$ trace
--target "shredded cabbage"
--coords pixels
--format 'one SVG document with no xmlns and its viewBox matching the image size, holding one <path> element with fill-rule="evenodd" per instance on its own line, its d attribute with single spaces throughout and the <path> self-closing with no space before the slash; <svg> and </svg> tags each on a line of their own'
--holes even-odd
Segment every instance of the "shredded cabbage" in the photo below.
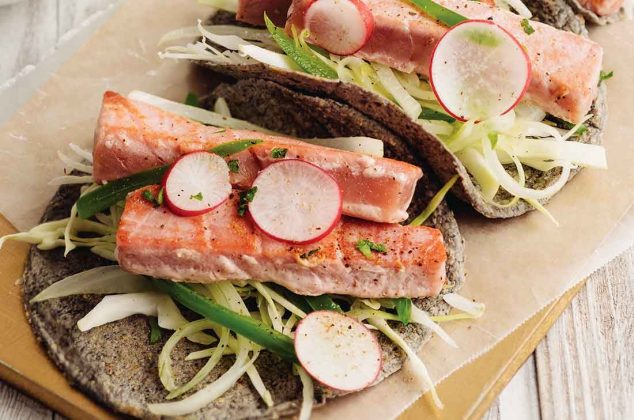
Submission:
<svg viewBox="0 0 634 420">
<path fill-rule="evenodd" d="M 238 9 L 238 0 L 198 0 L 198 3 L 214 7 L 223 10 L 230 12 L 236 13 Z"/>
<path fill-rule="evenodd" d="M 409 365 L 412 369 L 414 374 L 419 378 L 424 386 L 429 388 L 434 404 L 441 410 L 444 406 L 438 395 L 434 384 L 424 363 L 412 348 L 405 342 L 401 336 L 392 329 L 384 319 L 376 318 L 370 318 L 369 323 L 380 331 L 402 349 L 408 357 Z"/>
<path fill-rule="evenodd" d="M 302 392 L 302 404 L 299 415 L 298 420 L 309 420 L 311 416 L 314 400 L 314 387 L 312 379 L 305 371 L 302 367 L 298 365 L 294 365 L 294 369 L 295 368 L 300 378 L 303 387 Z"/>
<path fill-rule="evenodd" d="M 484 314 L 485 310 L 485 304 L 483 303 L 475 302 L 464 297 L 456 293 L 448 293 L 443 295 L 443 299 L 447 304 L 468 314 L 475 318 L 479 318 Z"/>
<path fill-rule="evenodd" d="M 218 98 L 217 98 L 214 104 L 214 112 L 215 112 L 226 117 L 231 118 L 231 113 L 228 105 L 225 99 L 220 97 Z"/>
<path fill-rule="evenodd" d="M 508 113 L 478 123 L 474 121 L 460 122 L 443 117 L 433 120 L 423 118 L 421 111 L 423 107 L 444 113 L 428 83 L 415 74 L 406 74 L 377 63 L 371 63 L 354 56 L 341 57 L 331 54 L 327 57 L 320 54 L 306 44 L 306 31 L 292 34 L 296 43 L 319 58 L 336 71 L 340 80 L 360 86 L 398 104 L 405 113 L 443 141 L 448 149 L 460 159 L 480 187 L 484 199 L 491 204 L 500 207 L 515 205 L 521 198 L 553 220 L 538 201 L 547 199 L 560 190 L 567 181 L 571 170 L 578 166 L 591 166 L 601 168 L 606 167 L 605 150 L 600 146 L 583 144 L 576 142 L 554 143 L 565 141 L 578 133 L 578 129 L 589 116 L 569 130 L 562 130 L 552 126 L 543 110 L 526 100 Z M 526 165 L 542 172 L 561 167 L 562 172 L 558 179 L 548 187 L 542 190 L 525 187 L 526 178 L 520 175 L 515 180 L 503 165 L 513 164 L 518 172 L 522 172 Z M 243 38 L 232 45 L 224 44 L 238 49 L 255 61 L 269 64 L 292 71 L 294 66 L 286 61 L 290 57 L 252 45 Z M 523 16 L 530 17 L 530 12 L 520 0 L 503 0 L 503 8 L 510 6 Z M 500 188 L 512 195 L 511 199 L 503 203 L 494 201 Z M 199 51 L 205 51 L 211 61 L 218 62 L 217 54 L 210 52 L 211 45 L 197 46 Z M 493 147 L 482 147 L 483 139 L 499 138 L 498 144 Z M 213 26 L 208 26 L 199 35 L 216 32 Z M 230 56 L 231 51 L 225 51 L 223 58 Z M 232 34 L 240 38 L 237 28 Z M 225 35 L 228 31 L 224 26 L 221 30 Z M 193 49 L 188 46 L 187 53 Z"/>
<path fill-rule="evenodd" d="M 117 265 L 111 265 L 90 269 L 67 277 L 49 286 L 31 299 L 31 303 L 44 301 L 50 299 L 83 294 L 104 294 L 127 293 L 137 293 L 153 290 L 145 277 L 129 273 L 123 270 Z"/>
</svg>

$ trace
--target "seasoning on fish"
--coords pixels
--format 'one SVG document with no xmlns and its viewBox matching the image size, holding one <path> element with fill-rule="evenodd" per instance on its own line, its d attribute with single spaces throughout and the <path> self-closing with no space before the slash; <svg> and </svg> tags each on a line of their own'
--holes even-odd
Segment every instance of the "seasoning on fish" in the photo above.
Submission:
<svg viewBox="0 0 634 420">
<path fill-rule="evenodd" d="M 422 176 L 421 169 L 413 165 L 386 158 L 375 158 L 362 154 L 313 145 L 293 139 L 267 135 L 256 131 L 223 129 L 203 125 L 144 103 L 130 100 L 112 92 L 106 92 L 95 136 L 93 158 L 95 180 L 99 182 L 121 178 L 148 169 L 174 162 L 180 156 L 189 152 L 205 150 L 226 142 L 243 139 L 258 139 L 262 142 L 246 150 L 227 157 L 237 170 L 230 173 L 231 183 L 238 188 L 249 188 L 260 170 L 279 160 L 279 150 L 285 149 L 284 158 L 305 160 L 318 166 L 334 177 L 343 190 L 343 214 L 375 222 L 395 223 L 408 219 L 407 209 L 412 199 L 417 182 Z"/>
<path fill-rule="evenodd" d="M 526 48 L 532 67 L 532 75 L 526 98 L 532 101 L 549 113 L 572 123 L 578 123 L 589 111 L 592 103 L 597 94 L 597 84 L 601 68 L 603 51 L 600 45 L 584 37 L 537 22 L 531 22 L 534 32 L 527 35 L 522 26 L 522 17 L 513 13 L 482 2 L 467 0 L 435 0 L 441 5 L 470 19 L 491 20 L 507 30 Z M 426 15 L 408 1 L 398 0 L 365 0 L 374 17 L 374 30 L 369 40 L 355 56 L 386 65 L 407 73 L 414 72 L 428 76 L 430 61 L 433 50 L 439 39 L 447 32 L 448 28 Z M 311 0 L 294 0 L 290 10 L 287 31 L 292 24 L 300 29 L 304 27 L 304 14 Z"/>
<path fill-rule="evenodd" d="M 435 228 L 373 223 L 345 217 L 330 234 L 316 243 L 304 246 L 295 246 L 272 239 L 257 230 L 248 218 L 240 217 L 237 212 L 237 194 L 212 211 L 200 216 L 184 218 L 173 214 L 164 207 L 157 208 L 142 197 L 143 190 L 139 190 L 128 197 L 117 233 L 117 257 L 120 265 L 130 272 L 178 281 L 207 283 L 226 280 L 245 280 L 272 281 L 302 295 L 318 295 L 329 293 L 371 298 L 414 297 L 434 296 L 439 293 L 446 278 L 446 252 L 441 232 Z M 357 242 L 364 239 L 383 244 L 385 252 L 373 253 L 369 259 L 357 249 Z M 148 187 L 155 195 L 159 186 Z"/>
</svg>

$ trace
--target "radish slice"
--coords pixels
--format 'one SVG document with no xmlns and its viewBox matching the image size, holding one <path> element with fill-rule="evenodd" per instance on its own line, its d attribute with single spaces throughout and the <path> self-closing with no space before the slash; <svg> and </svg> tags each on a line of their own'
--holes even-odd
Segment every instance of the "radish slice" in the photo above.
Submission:
<svg viewBox="0 0 634 420">
<path fill-rule="evenodd" d="M 452 27 L 440 40 L 433 51 L 430 67 L 430 83 L 435 94 L 443 108 L 454 117 L 463 121 L 470 120 L 482 120 L 504 114 L 516 106 L 524 95 L 529 84 L 531 69 L 529 59 L 524 49 L 510 33 L 491 21 L 477 20 L 469 20 Z"/>
<path fill-rule="evenodd" d="M 375 336 L 362 324 L 354 319 L 334 311 L 317 311 L 311 313 L 301 320 L 296 329 L 294 341 L 296 354 L 301 365 L 314 379 L 331 388 L 343 391 L 358 391 L 372 384 L 379 375 L 382 364 L 382 351 Z"/>
<path fill-rule="evenodd" d="M 342 192 L 337 182 L 326 172 L 313 164 L 297 159 L 287 159 L 272 164 L 260 172 L 253 183 L 253 187 L 257 187 L 257 191 L 252 202 L 249 203 L 249 212 L 256 226 L 266 234 L 275 239 L 300 244 L 306 244 L 318 241 L 330 233 L 337 224 L 341 216 L 342 206 Z"/>
<path fill-rule="evenodd" d="M 372 34 L 374 27 L 374 18 L 368 6 L 362 0 L 316 0 L 307 8 L 304 18 L 304 26 L 310 32 L 312 42 L 334 54 L 341 55 L 350 55 L 355 53 L 364 46 Z"/>
<path fill-rule="evenodd" d="M 183 216 L 196 216 L 210 211 L 224 202 L 229 196 L 231 192 L 231 185 L 229 179 L 229 168 L 224 159 L 217 155 L 204 151 L 186 154 L 179 158 L 170 168 L 163 179 L 164 197 L 166 205 L 175 214 Z"/>
</svg>

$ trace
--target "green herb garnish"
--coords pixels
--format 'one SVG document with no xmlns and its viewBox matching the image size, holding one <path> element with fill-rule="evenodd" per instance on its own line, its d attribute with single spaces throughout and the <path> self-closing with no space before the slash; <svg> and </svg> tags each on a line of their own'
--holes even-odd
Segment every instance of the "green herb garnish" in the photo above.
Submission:
<svg viewBox="0 0 634 420">
<path fill-rule="evenodd" d="M 300 258 L 303 259 L 307 259 L 316 253 L 320 251 L 321 248 L 316 248 L 300 255 Z"/>
<path fill-rule="evenodd" d="M 286 156 L 288 149 L 284 148 L 273 148 L 271 152 L 271 156 L 276 159 L 284 158 Z"/>
<path fill-rule="evenodd" d="M 200 201 L 204 200 L 203 199 L 203 195 L 202 192 L 199 192 L 195 195 L 190 195 L 190 199 L 194 199 Z"/>
<path fill-rule="evenodd" d="M 149 317 L 150 333 L 150 339 L 149 337 L 150 344 L 154 344 L 158 342 L 162 337 L 162 333 L 160 327 L 159 327 L 157 318 L 153 317 Z"/>
<path fill-rule="evenodd" d="M 161 187 L 156 198 L 156 202 L 158 205 L 159 206 L 163 205 L 164 201 L 164 189 L 165 188 Z"/>
<path fill-rule="evenodd" d="M 150 203 L 155 207 L 157 207 L 161 206 L 163 200 L 162 197 L 162 188 L 159 193 L 161 196 L 160 204 L 159 201 L 154 195 L 151 190 L 145 189 L 142 194 L 143 199 L 144 199 Z"/>
<path fill-rule="evenodd" d="M 387 250 L 384 244 L 375 243 L 367 239 L 361 239 L 356 244 L 356 248 L 367 258 L 372 258 L 372 251 L 380 253 L 387 253 Z"/>
<path fill-rule="evenodd" d="M 184 104 L 191 106 L 198 107 L 200 107 L 200 104 L 199 99 L 197 94 L 193 92 L 189 92 L 186 97 Z"/>
<path fill-rule="evenodd" d="M 228 161 L 227 164 L 229 168 L 230 172 L 234 173 L 238 173 L 239 171 L 239 161 L 234 159 Z"/>
<path fill-rule="evenodd" d="M 399 318 L 402 323 L 406 325 L 410 322 L 411 318 L 412 300 L 409 298 L 399 298 L 395 300 L 395 307 Z"/>
<path fill-rule="evenodd" d="M 294 40 L 287 36 L 281 28 L 276 27 L 265 13 L 264 17 L 267 28 L 272 37 L 285 54 L 297 64 L 304 71 L 313 75 L 330 79 L 338 79 L 338 73 L 310 52 L 305 50 L 295 43 Z"/>
<path fill-rule="evenodd" d="M 240 192 L 239 196 L 238 211 L 238 216 L 244 216 L 246 212 L 248 207 L 248 203 L 252 202 L 257 191 L 257 185 L 247 190 Z"/>
<path fill-rule="evenodd" d="M 602 82 L 611 78 L 614 76 L 614 72 L 612 71 L 606 72 L 602 70 L 600 71 L 599 84 Z"/>
<path fill-rule="evenodd" d="M 521 20 L 521 25 L 523 29 L 526 34 L 530 35 L 535 32 L 535 30 L 531 25 L 528 19 L 526 18 L 525 18 Z"/>
</svg>

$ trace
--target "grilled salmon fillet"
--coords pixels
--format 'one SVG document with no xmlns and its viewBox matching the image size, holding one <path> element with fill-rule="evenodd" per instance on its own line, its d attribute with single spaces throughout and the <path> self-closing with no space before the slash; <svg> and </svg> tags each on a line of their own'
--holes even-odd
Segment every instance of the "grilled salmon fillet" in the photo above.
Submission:
<svg viewBox="0 0 634 420">
<path fill-rule="evenodd" d="M 241 139 L 259 139 L 263 142 L 227 158 L 239 161 L 239 172 L 231 174 L 231 183 L 238 188 L 248 188 L 260 170 L 277 160 L 272 157 L 272 149 L 277 148 L 287 149 L 286 158 L 298 158 L 312 163 L 325 170 L 337 180 L 343 192 L 343 214 L 375 222 L 396 223 L 408 219 L 407 209 L 412 199 L 417 182 L 422 176 L 421 169 L 413 165 L 386 158 L 373 158 L 366 155 L 313 145 L 293 139 L 267 135 L 256 131 L 223 129 L 203 125 L 147 104 L 133 101 L 113 92 L 106 91 L 95 135 L 93 154 L 94 178 L 98 182 L 121 178 L 144 170 L 171 163 L 185 153 L 209 149 L 220 144 Z"/>
<path fill-rule="evenodd" d="M 511 33 L 525 47 L 531 61 L 532 75 L 526 98 L 532 101 L 549 113 L 572 123 L 577 123 L 589 112 L 591 105 L 597 94 L 603 51 L 600 45 L 584 37 L 537 22 L 529 22 L 536 32 L 527 34 L 521 24 L 523 17 L 483 2 L 468 0 L 434 0 L 439 4 L 471 19 L 492 20 Z M 431 18 L 407 1 L 397 0 L 363 0 L 370 8 L 375 20 L 374 30 L 367 44 L 355 55 L 368 60 L 384 64 L 407 73 L 415 72 L 428 77 L 431 56 L 436 43 L 449 28 Z M 293 25 L 302 29 L 305 9 L 310 5 L 311 0 L 293 0 L 286 29 Z"/>
<path fill-rule="evenodd" d="M 624 0 L 578 0 L 581 6 L 582 6 L 597 14 L 599 16 L 608 16 L 617 13 L 625 3 Z"/>
<path fill-rule="evenodd" d="M 117 258 L 121 267 L 130 272 L 178 281 L 207 283 L 226 280 L 250 280 L 275 282 L 294 292 L 304 295 L 317 295 L 329 293 L 371 298 L 424 297 L 438 294 L 446 278 L 446 253 L 441 232 L 433 228 L 374 223 L 348 218 L 343 219 L 331 234 L 318 242 L 303 246 L 292 245 L 271 239 L 256 229 L 248 216 L 240 217 L 237 212 L 237 194 L 208 214 L 192 217 L 178 217 L 163 207 L 156 208 L 142 197 L 142 190 L 137 190 L 128 197 L 117 233 Z M 372 253 L 371 258 L 366 258 L 357 248 L 357 242 L 364 239 L 385 245 L 387 253 Z M 159 186 L 148 187 L 156 194 Z"/>
</svg>

